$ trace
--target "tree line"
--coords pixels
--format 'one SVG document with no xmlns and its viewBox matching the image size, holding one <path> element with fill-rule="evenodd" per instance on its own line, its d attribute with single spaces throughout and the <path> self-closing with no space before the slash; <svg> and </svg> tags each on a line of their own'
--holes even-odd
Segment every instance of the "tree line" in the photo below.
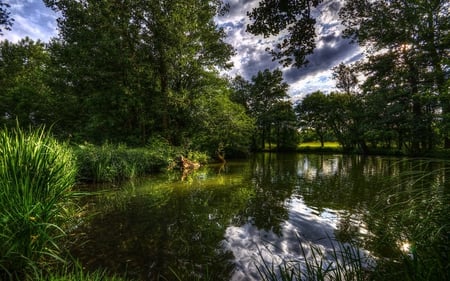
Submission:
<svg viewBox="0 0 450 281">
<path fill-rule="evenodd" d="M 22 126 L 48 124 L 59 137 L 79 142 L 101 143 L 105 141 L 118 142 L 134 145 L 144 145 L 152 138 L 164 137 L 174 145 L 186 145 L 193 149 L 214 150 L 220 145 L 239 149 L 246 146 L 247 134 L 252 128 L 253 121 L 245 114 L 244 109 L 229 100 L 230 90 L 227 80 L 220 77 L 219 70 L 229 68 L 228 60 L 233 53 L 232 47 L 224 42 L 224 31 L 213 22 L 214 15 L 222 12 L 223 7 L 219 1 L 192 0 L 188 1 L 79 1 L 66 0 L 62 1 L 44 1 L 46 5 L 59 13 L 58 25 L 59 35 L 48 43 L 44 43 L 26 38 L 15 44 L 5 40 L 1 42 L 0 74 L 0 122 L 9 126 L 19 120 Z"/>
<path fill-rule="evenodd" d="M 450 3 L 444 0 L 424 0 L 408 1 L 400 0 L 384 1 L 362 0 L 346 0 L 340 8 L 339 15 L 343 28 L 343 36 L 362 46 L 366 53 L 365 58 L 351 65 L 339 65 L 333 70 L 339 91 L 328 95 L 318 92 L 310 94 L 296 106 L 296 111 L 304 130 L 312 130 L 322 142 L 327 137 L 337 139 L 346 150 L 359 149 L 368 153 L 369 144 L 390 147 L 415 153 L 420 153 L 438 147 L 450 148 L 450 98 L 449 93 L 450 59 Z M 301 66 L 308 63 L 308 55 L 312 53 L 316 46 L 316 19 L 323 1 L 312 0 L 300 1 L 290 0 L 284 1 L 264 0 L 248 14 L 252 22 L 247 29 L 250 33 L 266 36 L 279 36 L 280 43 L 274 46 L 270 51 L 274 59 L 286 66 Z"/>
<path fill-rule="evenodd" d="M 244 153 L 250 148 L 257 150 L 273 143 L 279 149 L 294 149 L 300 140 L 299 135 L 313 134 L 319 141 L 338 140 L 345 150 L 361 149 L 364 153 L 374 146 L 392 147 L 413 152 L 424 151 L 442 146 L 450 148 L 449 45 L 449 4 L 444 0 L 388 1 L 348 0 L 340 9 L 340 16 L 344 29 L 343 35 L 364 47 L 367 53 L 366 58 L 352 65 L 338 65 L 333 72 L 339 91 L 329 94 L 311 93 L 295 105 L 289 100 L 288 89 L 280 70 L 261 70 L 248 81 L 242 77 L 226 78 L 219 73 L 230 68 L 230 58 L 234 53 L 233 47 L 226 43 L 225 32 L 214 21 L 214 17 L 227 12 L 227 5 L 218 0 L 158 1 L 104 1 L 44 0 L 45 4 L 58 13 L 58 36 L 47 43 L 25 38 L 15 44 L 6 40 L 0 41 L 0 123 L 12 127 L 18 119 L 23 126 L 51 125 L 56 136 L 76 142 L 102 143 L 107 140 L 137 146 L 145 145 L 153 138 L 163 138 L 173 145 L 216 153 Z M 252 11 L 248 13 L 251 23 L 247 28 L 247 32 L 267 36 L 281 34 L 280 43 L 269 52 L 285 67 L 303 67 L 315 47 L 315 17 L 322 1 L 286 1 L 264 0 Z M 6 4 L 0 4 L 0 29 L 9 30 L 13 23 Z"/>
</svg>

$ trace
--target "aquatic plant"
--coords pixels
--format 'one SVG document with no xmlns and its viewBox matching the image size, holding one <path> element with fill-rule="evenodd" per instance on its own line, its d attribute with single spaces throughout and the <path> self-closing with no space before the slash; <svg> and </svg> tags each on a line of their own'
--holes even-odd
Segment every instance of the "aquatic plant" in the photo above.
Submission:
<svg viewBox="0 0 450 281">
<path fill-rule="evenodd" d="M 308 251 L 310 259 L 300 257 L 294 261 L 285 261 L 276 264 L 266 260 L 259 266 L 259 273 L 264 280 L 407 280 L 429 281 L 449 280 L 450 265 L 449 261 L 450 243 L 449 237 L 450 229 L 450 222 L 448 216 L 450 212 L 450 202 L 449 185 L 446 181 L 450 172 L 449 167 L 445 164 L 434 163 L 430 160 L 418 161 L 418 165 L 405 167 L 407 172 L 402 172 L 395 176 L 386 179 L 386 187 L 379 190 L 374 201 L 368 208 L 366 220 L 370 233 L 362 241 L 364 248 L 370 250 L 376 261 L 376 266 L 368 269 L 361 266 L 365 262 L 364 258 L 357 255 L 350 248 L 339 246 L 331 256 L 323 254 L 322 250 L 313 245 L 301 244 L 304 257 Z M 395 165 L 410 165 L 410 161 L 399 161 Z"/>
<path fill-rule="evenodd" d="M 450 221 L 448 215 L 450 211 L 450 195 L 448 191 L 449 185 L 445 181 L 450 173 L 448 166 L 435 167 L 431 160 L 421 162 L 422 170 L 425 166 L 426 170 L 418 173 L 418 167 L 413 167 L 413 172 L 400 174 L 400 183 L 390 187 L 389 192 L 384 191 L 385 196 L 380 196 L 379 202 L 372 210 L 373 219 L 369 220 L 371 227 L 377 241 L 382 241 L 393 250 L 389 257 L 380 264 L 377 272 L 385 280 L 450 280 L 450 265 L 449 261 L 450 243 Z"/>
<path fill-rule="evenodd" d="M 54 272 L 50 273 L 46 276 L 39 277 L 39 280 L 54 281 L 123 281 L 128 280 L 126 281 L 131 281 L 130 279 L 126 279 L 116 275 L 109 275 L 107 271 L 103 270 L 99 270 L 92 272 L 84 272 L 81 267 L 77 266 L 77 268 L 64 270 L 61 272 Z"/>
<path fill-rule="evenodd" d="M 81 145 L 74 148 L 79 169 L 78 178 L 83 181 L 104 182 L 111 182 L 129 179 L 144 175 L 161 169 L 168 166 L 168 160 L 157 153 L 147 148 L 129 148 L 124 145 L 118 145 L 106 143 L 101 146 L 97 146 L 90 144 Z"/>
<path fill-rule="evenodd" d="M 3 129 L 0 133 L 0 204 L 1 208 L 0 217 L 0 280 L 11 279 L 23 280 L 34 276 L 44 268 L 52 264 L 64 261 L 58 242 L 65 234 L 62 227 L 69 219 L 64 215 L 74 193 L 70 189 L 75 184 L 76 166 L 70 149 L 66 146 L 59 143 L 43 128 L 32 131 L 21 130 L 18 125 L 13 129 Z"/>
<path fill-rule="evenodd" d="M 332 241 L 331 237 L 328 237 L 332 245 L 331 249 L 327 250 L 317 245 L 301 242 L 300 238 L 298 239 L 300 249 L 302 254 L 298 259 L 292 260 L 283 260 L 279 264 L 265 260 L 261 251 L 259 255 L 262 261 L 257 267 L 258 272 L 263 281 L 292 281 L 296 280 L 333 281 L 359 281 L 367 280 L 369 274 L 373 268 L 373 261 L 368 257 L 362 254 L 360 250 L 354 245 Z"/>
</svg>

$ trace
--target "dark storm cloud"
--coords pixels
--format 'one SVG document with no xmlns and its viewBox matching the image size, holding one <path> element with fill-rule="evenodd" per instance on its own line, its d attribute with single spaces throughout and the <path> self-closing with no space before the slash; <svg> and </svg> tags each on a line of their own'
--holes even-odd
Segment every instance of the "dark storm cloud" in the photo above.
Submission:
<svg viewBox="0 0 450 281">
<path fill-rule="evenodd" d="M 320 13 L 317 14 L 316 41 L 316 48 L 313 53 L 307 57 L 308 63 L 306 67 L 300 69 L 290 68 L 285 71 L 285 78 L 288 83 L 294 83 L 299 80 L 311 76 L 315 75 L 321 72 L 329 71 L 333 67 L 342 62 L 346 63 L 350 63 L 361 57 L 359 46 L 355 44 L 351 44 L 349 39 L 344 39 L 342 36 L 342 27 L 339 20 L 338 13 L 342 5 L 341 1 L 336 0 L 332 1 L 325 1 L 319 8 Z"/>
<path fill-rule="evenodd" d="M 266 69 L 273 70 L 279 67 L 279 65 L 276 61 L 272 61 L 272 59 L 271 55 L 266 52 L 262 52 L 264 53 L 254 51 L 253 53 L 243 66 L 242 65 L 241 71 L 241 75 L 245 78 L 249 80 L 259 72 L 257 71 L 262 71 Z M 249 50 L 250 55 L 253 52 Z"/>
<path fill-rule="evenodd" d="M 336 35 L 328 35 L 319 40 L 320 44 L 324 46 L 315 49 L 314 53 L 307 57 L 308 63 L 306 67 L 299 69 L 291 68 L 285 71 L 285 78 L 288 83 L 292 83 L 307 76 L 316 74 L 320 72 L 328 70 L 342 62 L 349 63 L 349 57 L 354 58 L 358 58 L 362 55 L 358 51 L 359 47 L 355 44 L 351 44 L 349 40 Z"/>
<path fill-rule="evenodd" d="M 332 89 L 335 85 L 331 78 L 331 68 L 342 62 L 347 63 L 354 62 L 362 56 L 359 46 L 350 44 L 349 40 L 342 38 L 342 27 L 338 14 L 345 0 L 326 0 L 320 4 L 313 14 L 316 19 L 316 48 L 313 54 L 307 57 L 309 64 L 305 67 L 299 69 L 291 67 L 283 68 L 277 61 L 273 61 L 271 56 L 265 49 L 274 47 L 278 40 L 278 36 L 266 38 L 249 34 L 245 30 L 250 21 L 245 13 L 258 5 L 259 1 L 255 0 L 229 0 L 229 13 L 217 19 L 218 24 L 223 27 L 227 35 L 227 41 L 235 48 L 237 56 L 233 57 L 234 68 L 230 74 L 238 74 L 248 79 L 265 69 L 273 70 L 279 68 L 283 70 L 285 81 L 291 85 L 290 92 L 292 96 L 296 96 L 300 92 L 312 91 L 323 88 Z"/>
</svg>

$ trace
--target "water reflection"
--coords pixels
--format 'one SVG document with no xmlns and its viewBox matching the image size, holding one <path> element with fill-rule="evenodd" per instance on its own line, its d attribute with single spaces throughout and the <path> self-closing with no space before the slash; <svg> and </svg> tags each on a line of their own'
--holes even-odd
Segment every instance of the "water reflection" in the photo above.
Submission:
<svg viewBox="0 0 450 281">
<path fill-rule="evenodd" d="M 223 247 L 233 253 L 234 259 L 236 266 L 231 280 L 260 280 L 258 269 L 263 263 L 267 263 L 276 268 L 285 261 L 292 261 L 296 260 L 301 261 L 299 257 L 304 257 L 308 258 L 311 254 L 309 245 L 313 244 L 320 247 L 324 251 L 332 252 L 334 248 L 338 248 L 333 237 L 336 226 L 335 220 L 337 216 L 332 210 L 328 210 L 318 215 L 316 211 L 307 206 L 298 198 L 287 201 L 285 206 L 288 211 L 288 218 L 280 224 L 278 234 L 271 230 L 267 230 L 259 228 L 253 223 L 249 222 L 241 226 L 231 226 L 226 229 Z M 303 243 L 308 244 L 308 247 L 301 248 Z"/>
<path fill-rule="evenodd" d="M 80 243 L 73 246 L 72 253 L 89 269 L 106 268 L 110 271 L 140 280 L 174 279 L 174 273 L 185 280 L 200 279 L 210 277 L 214 280 L 260 280 L 257 268 L 264 261 L 276 265 L 285 260 L 299 260 L 305 256 L 311 255 L 310 248 L 302 248 L 303 244 L 314 245 L 329 253 L 336 248 L 336 241 L 347 242 L 359 242 L 362 248 L 368 249 L 375 255 L 392 255 L 385 251 L 400 243 L 408 243 L 402 237 L 400 230 L 391 235 L 392 240 L 381 246 L 375 239 L 382 236 L 381 231 L 390 232 L 394 218 L 377 217 L 368 211 L 374 204 L 392 204 L 408 199 L 408 193 L 398 193 L 399 190 L 414 190 L 421 181 L 445 183 L 446 173 L 425 174 L 404 173 L 411 170 L 436 171 L 443 163 L 424 164 L 420 162 L 390 158 L 332 155 L 260 154 L 248 161 L 230 162 L 225 166 L 210 166 L 186 175 L 174 173 L 155 176 L 126 184 L 121 188 L 110 191 L 92 200 L 92 217 L 76 234 Z M 389 185 L 397 191 L 387 194 L 383 192 Z"/>
</svg>

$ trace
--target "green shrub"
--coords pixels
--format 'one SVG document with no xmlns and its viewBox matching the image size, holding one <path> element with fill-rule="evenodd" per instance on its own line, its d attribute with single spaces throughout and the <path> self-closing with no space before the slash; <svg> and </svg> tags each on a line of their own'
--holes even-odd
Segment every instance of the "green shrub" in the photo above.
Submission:
<svg viewBox="0 0 450 281">
<path fill-rule="evenodd" d="M 78 178 L 83 181 L 104 182 L 113 182 L 133 178 L 137 176 L 141 176 L 161 169 L 167 167 L 171 158 L 165 154 L 158 150 L 153 150 L 146 148 L 128 148 L 123 145 L 115 145 L 107 143 L 100 146 L 95 146 L 90 144 L 82 145 L 74 148 L 78 164 L 79 170 Z"/>
<path fill-rule="evenodd" d="M 63 261 L 58 243 L 64 235 L 62 227 L 68 219 L 64 215 L 68 203 L 74 194 L 71 189 L 75 182 L 76 166 L 70 149 L 59 143 L 42 128 L 34 131 L 24 131 L 17 127 L 16 129 L 3 129 L 0 133 L 0 204 L 1 208 L 0 217 L 0 279 L 25 279 L 38 273 L 42 268 L 55 262 Z"/>
<path fill-rule="evenodd" d="M 209 162 L 210 160 L 210 158 L 207 153 L 195 151 L 189 151 L 187 154 L 187 158 L 195 162 L 202 163 L 200 164 L 205 164 Z"/>
</svg>

